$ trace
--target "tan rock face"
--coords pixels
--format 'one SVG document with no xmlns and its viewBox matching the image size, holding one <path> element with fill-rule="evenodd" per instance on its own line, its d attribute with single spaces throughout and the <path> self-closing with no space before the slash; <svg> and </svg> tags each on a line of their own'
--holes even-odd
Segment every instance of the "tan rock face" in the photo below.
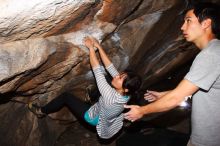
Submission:
<svg viewBox="0 0 220 146">
<path fill-rule="evenodd" d="M 27 110 L 26 102 L 31 101 L 35 101 L 42 106 L 64 91 L 68 91 L 73 93 L 83 100 L 88 100 L 85 96 L 85 89 L 89 84 L 95 85 L 94 78 L 89 63 L 88 49 L 83 46 L 83 38 L 89 35 L 98 39 L 103 45 L 113 62 L 120 71 L 127 68 L 131 68 L 141 75 L 144 80 L 143 90 L 163 77 L 170 71 L 191 59 L 195 56 L 196 52 L 193 46 L 185 42 L 182 37 L 179 29 L 181 25 L 181 12 L 185 5 L 185 1 L 173 0 L 151 0 L 147 1 L 135 0 L 130 1 L 126 0 L 107 0 L 103 1 L 87 0 L 18 0 L 5 0 L 0 2 L 0 96 L 0 118 L 2 122 L 0 128 L 0 135 L 4 135 L 4 139 L 0 141 L 0 145 L 34 145 L 54 145 L 56 139 L 62 132 L 65 128 L 61 121 L 70 122 L 76 119 L 65 109 L 44 119 L 39 119 Z M 20 102 L 13 102 L 10 100 L 15 100 Z M 13 128 L 12 132 L 7 129 Z"/>
<path fill-rule="evenodd" d="M 70 24 L 74 19 L 77 23 L 83 15 L 85 16 L 88 12 L 92 5 L 96 2 L 92 0 L 65 0 L 67 1 L 59 0 L 47 0 L 49 1 L 39 0 L 37 1 L 33 0 L 27 1 L 23 0 L 19 1 L 11 0 L 6 0 L 1 3 L 0 9 L 2 10 L 0 14 L 0 27 L 1 33 L 0 42 L 7 42 L 17 40 L 21 40 L 36 37 L 45 36 L 49 33 L 50 34 L 55 32 L 61 29 Z"/>
</svg>

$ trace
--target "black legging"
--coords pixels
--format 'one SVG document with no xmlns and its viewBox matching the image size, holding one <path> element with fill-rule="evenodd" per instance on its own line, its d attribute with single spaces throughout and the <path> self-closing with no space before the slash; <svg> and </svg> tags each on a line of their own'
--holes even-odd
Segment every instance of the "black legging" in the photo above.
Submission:
<svg viewBox="0 0 220 146">
<path fill-rule="evenodd" d="M 46 114 L 48 114 L 53 113 L 58 111 L 65 106 L 68 107 L 68 108 L 76 117 L 82 119 L 80 120 L 84 120 L 84 114 L 90 107 L 90 105 L 84 102 L 75 96 L 69 93 L 63 93 L 56 98 L 49 102 L 48 104 L 41 108 L 41 111 Z"/>
</svg>

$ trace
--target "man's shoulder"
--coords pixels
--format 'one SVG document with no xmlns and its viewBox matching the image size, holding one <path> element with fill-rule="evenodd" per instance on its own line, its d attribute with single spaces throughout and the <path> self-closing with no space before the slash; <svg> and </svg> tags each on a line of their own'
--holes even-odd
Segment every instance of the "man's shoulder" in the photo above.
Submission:
<svg viewBox="0 0 220 146">
<path fill-rule="evenodd" d="M 211 56 L 215 56 L 218 57 L 216 56 L 220 57 L 220 40 L 214 39 L 216 40 L 212 40 L 205 49 L 201 51 L 202 52 L 198 54 L 201 54 L 203 57 L 203 55 L 207 56 L 207 55 L 211 57 Z"/>
<path fill-rule="evenodd" d="M 220 50 L 220 40 L 216 39 L 215 39 L 211 41 L 210 40 L 208 47 L 209 48 L 217 48 L 215 49 Z"/>
</svg>

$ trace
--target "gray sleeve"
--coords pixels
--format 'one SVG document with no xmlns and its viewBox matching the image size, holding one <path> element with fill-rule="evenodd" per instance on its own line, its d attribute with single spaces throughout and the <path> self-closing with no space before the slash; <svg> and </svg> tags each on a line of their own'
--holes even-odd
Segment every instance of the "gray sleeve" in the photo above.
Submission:
<svg viewBox="0 0 220 146">
<path fill-rule="evenodd" d="M 204 51 L 206 52 L 203 52 L 199 53 L 193 62 L 192 66 L 191 66 L 190 70 L 184 78 L 188 80 L 200 88 L 206 90 L 206 91 L 210 89 L 210 88 L 219 76 L 220 74 L 220 67 L 219 60 L 220 60 L 219 56 L 212 52 Z"/>
<path fill-rule="evenodd" d="M 111 64 L 107 67 L 106 68 L 108 72 L 109 72 L 112 77 L 114 77 L 119 74 L 119 73 L 113 64 Z"/>
<path fill-rule="evenodd" d="M 107 103 L 111 101 L 109 100 L 113 100 L 110 98 L 113 98 L 113 96 L 115 93 L 116 92 L 115 89 L 110 86 L 107 81 L 102 71 L 101 70 L 100 66 L 99 66 L 95 68 L 93 68 L 93 70 L 97 84 L 99 90 L 101 95 L 102 95 L 103 98 L 105 98 L 105 102 Z"/>
</svg>

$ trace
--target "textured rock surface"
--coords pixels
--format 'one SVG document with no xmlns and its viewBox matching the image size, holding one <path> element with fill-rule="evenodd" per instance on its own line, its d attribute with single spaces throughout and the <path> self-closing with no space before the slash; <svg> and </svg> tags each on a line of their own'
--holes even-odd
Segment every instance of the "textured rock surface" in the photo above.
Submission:
<svg viewBox="0 0 220 146">
<path fill-rule="evenodd" d="M 134 1 L 122 0 L 106 0 L 102 1 L 88 0 L 18 0 L 5 0 L 0 2 L 0 79 L 0 120 L 2 121 L 0 127 L 0 136 L 5 138 L 0 140 L 0 145 L 13 145 L 30 146 L 34 145 L 39 146 L 54 145 L 55 141 L 65 129 L 75 119 L 66 108 L 44 119 L 38 119 L 31 113 L 27 109 L 26 103 L 30 101 L 34 101 L 41 105 L 44 105 L 56 96 L 65 91 L 69 91 L 75 94 L 83 100 L 88 100 L 85 95 L 85 89 L 89 84 L 95 85 L 94 78 L 90 68 L 88 57 L 88 51 L 82 44 L 83 38 L 88 35 L 94 36 L 101 42 L 114 63 L 119 70 L 127 68 L 131 68 L 135 70 L 144 78 L 143 90 L 162 78 L 166 77 L 169 72 L 191 60 L 197 52 L 194 46 L 184 41 L 179 30 L 181 23 L 181 12 L 186 5 L 187 1 L 172 0 L 168 1 L 164 0 L 138 0 Z"/>
<path fill-rule="evenodd" d="M 16 40 L 20 40 L 35 37 L 41 36 L 45 36 L 50 33 L 65 27 L 67 25 L 72 21 L 79 21 L 82 16 L 85 16 L 91 6 L 96 1 L 88 0 L 47 0 L 49 1 L 39 0 L 36 1 L 34 0 L 27 1 L 23 0 L 19 1 L 11 0 L 6 0 L 2 2 L 0 8 L 1 10 L 0 17 L 1 42 L 6 42 Z"/>
</svg>

